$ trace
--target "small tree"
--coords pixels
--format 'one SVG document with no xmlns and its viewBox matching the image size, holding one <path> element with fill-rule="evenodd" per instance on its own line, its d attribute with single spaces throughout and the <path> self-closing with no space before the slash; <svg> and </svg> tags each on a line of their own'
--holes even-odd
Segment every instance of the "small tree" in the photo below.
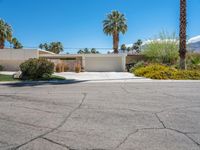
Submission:
<svg viewBox="0 0 200 150">
<path fill-rule="evenodd" d="M 132 49 L 136 51 L 136 53 L 140 53 L 141 51 L 142 40 L 139 39 L 138 41 L 134 43 Z"/>
<path fill-rule="evenodd" d="M 127 48 L 125 44 L 122 44 L 121 46 L 121 50 L 122 50 L 124 54 Z"/>
</svg>

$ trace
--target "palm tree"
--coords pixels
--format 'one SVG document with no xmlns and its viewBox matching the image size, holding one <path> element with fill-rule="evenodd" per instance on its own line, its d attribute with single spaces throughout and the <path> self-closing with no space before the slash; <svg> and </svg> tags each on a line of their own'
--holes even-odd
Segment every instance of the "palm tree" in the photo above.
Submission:
<svg viewBox="0 0 200 150">
<path fill-rule="evenodd" d="M 121 46 L 121 50 L 122 50 L 124 54 L 127 48 L 125 44 L 122 44 Z"/>
<path fill-rule="evenodd" d="M 58 53 L 63 52 L 64 48 L 61 42 L 53 42 L 51 43 L 50 43 L 49 47 L 49 51 L 54 52 L 52 53 L 60 54 Z"/>
<path fill-rule="evenodd" d="M 5 22 L 3 21 L 5 20 L 0 19 L 0 49 L 3 49 L 5 45 L 5 41 L 7 40 L 7 41 L 11 42 L 12 38 L 12 29 L 10 25 Z"/>
<path fill-rule="evenodd" d="M 94 48 L 92 48 L 91 51 L 92 54 L 98 54 L 101 53 Z"/>
<path fill-rule="evenodd" d="M 138 41 L 134 43 L 132 49 L 136 51 L 138 53 L 142 52 L 141 51 L 141 46 L 143 42 L 141 42 L 143 41 L 139 39 Z"/>
<path fill-rule="evenodd" d="M 179 39 L 180 37 L 179 41 L 180 39 L 179 47 L 180 63 L 180 69 L 185 70 L 186 68 L 186 62 L 185 60 L 187 51 L 186 48 L 187 48 L 186 43 L 186 37 L 187 21 L 187 14 L 186 9 L 187 5 L 186 0 L 180 0 L 180 28 Z"/>
<path fill-rule="evenodd" d="M 60 54 L 58 53 L 63 52 L 64 48 L 61 42 L 51 42 L 50 44 L 44 43 L 45 44 L 40 44 L 39 47 L 40 49 L 44 49 L 48 51 L 52 52 L 56 54 Z"/>
<path fill-rule="evenodd" d="M 17 38 L 12 38 L 11 44 L 12 44 L 14 49 L 19 49 L 23 48 L 22 44 L 19 42 Z"/>
<path fill-rule="evenodd" d="M 109 14 L 107 15 L 107 19 L 103 21 L 103 30 L 106 35 L 109 35 L 113 36 L 113 45 L 114 53 L 118 53 L 119 37 L 119 33 L 125 34 L 128 28 L 126 19 L 124 15 L 117 11 L 112 11 L 111 14 Z"/>
</svg>

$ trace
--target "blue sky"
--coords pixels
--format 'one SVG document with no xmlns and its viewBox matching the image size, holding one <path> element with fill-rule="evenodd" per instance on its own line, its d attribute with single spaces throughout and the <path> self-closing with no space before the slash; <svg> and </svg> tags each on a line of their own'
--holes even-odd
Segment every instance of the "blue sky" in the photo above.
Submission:
<svg viewBox="0 0 200 150">
<path fill-rule="evenodd" d="M 178 36 L 179 16 L 179 0 L 0 0 L 0 17 L 13 26 L 14 36 L 18 38 L 22 42 L 25 47 L 36 47 L 42 42 L 61 41 L 66 48 L 70 47 L 77 48 L 91 47 L 102 48 L 112 48 L 112 37 L 107 37 L 102 30 L 102 22 L 105 18 L 107 13 L 111 12 L 113 10 L 118 10 L 123 13 L 124 13 L 128 21 L 129 30 L 124 36 L 120 35 L 120 44 L 125 43 L 129 44 L 134 42 L 138 39 L 146 40 L 153 37 L 161 31 L 166 30 L 169 32 L 176 32 Z M 200 21 L 199 16 L 200 4 L 200 0 L 188 0 L 188 37 L 192 37 L 200 34 Z M 70 49 L 66 51 L 72 52 Z"/>
</svg>

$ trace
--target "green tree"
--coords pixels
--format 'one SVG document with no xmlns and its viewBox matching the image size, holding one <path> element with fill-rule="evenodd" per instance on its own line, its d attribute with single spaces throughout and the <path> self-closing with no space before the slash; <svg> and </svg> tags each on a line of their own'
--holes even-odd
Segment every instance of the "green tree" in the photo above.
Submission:
<svg viewBox="0 0 200 150">
<path fill-rule="evenodd" d="M 12 44 L 14 49 L 22 49 L 23 47 L 21 43 L 19 42 L 17 38 L 12 38 L 11 44 Z"/>
<path fill-rule="evenodd" d="M 83 49 L 85 50 L 80 49 L 77 53 L 80 54 L 98 54 L 101 53 L 94 48 L 91 49 L 91 50 L 87 48 Z"/>
<path fill-rule="evenodd" d="M 91 51 L 92 54 L 98 54 L 101 53 L 94 48 L 92 48 Z"/>
<path fill-rule="evenodd" d="M 106 35 L 107 35 L 113 36 L 113 45 L 114 53 L 118 53 L 119 37 L 119 35 L 120 33 L 125 34 L 128 28 L 126 19 L 124 15 L 117 11 L 112 11 L 111 14 L 108 14 L 106 19 L 103 22 L 103 30 Z"/>
<path fill-rule="evenodd" d="M 132 49 L 136 51 L 138 53 L 142 52 L 141 51 L 142 40 L 139 39 L 138 41 L 134 43 Z"/>
<path fill-rule="evenodd" d="M 89 49 L 87 48 L 84 49 L 84 54 L 90 54 L 91 53 Z"/>
<path fill-rule="evenodd" d="M 128 47 L 127 50 L 128 54 L 132 49 L 131 47 Z"/>
<path fill-rule="evenodd" d="M 121 45 L 121 50 L 122 50 L 124 54 L 127 49 L 126 45 L 124 44 Z"/>
<path fill-rule="evenodd" d="M 81 49 L 76 53 L 80 54 L 84 54 L 84 50 Z"/>
<path fill-rule="evenodd" d="M 39 47 L 40 49 L 44 49 L 48 51 L 52 52 L 56 54 L 60 54 L 58 53 L 63 52 L 64 49 L 62 43 L 60 42 L 51 42 L 49 45 L 48 43 L 40 44 Z"/>
<path fill-rule="evenodd" d="M 11 42 L 12 38 L 12 27 L 8 24 L 5 22 L 3 21 L 5 20 L 0 19 L 0 49 L 3 49 L 5 45 L 5 41 Z"/>
<path fill-rule="evenodd" d="M 180 41 L 179 46 L 180 63 L 180 69 L 185 70 L 186 68 L 186 60 L 185 62 L 187 50 L 185 49 L 187 48 L 186 43 L 186 38 L 187 34 L 186 36 L 187 22 L 187 9 L 186 11 L 187 5 L 187 1 L 185 0 L 180 0 L 180 26 L 179 41 Z"/>
</svg>

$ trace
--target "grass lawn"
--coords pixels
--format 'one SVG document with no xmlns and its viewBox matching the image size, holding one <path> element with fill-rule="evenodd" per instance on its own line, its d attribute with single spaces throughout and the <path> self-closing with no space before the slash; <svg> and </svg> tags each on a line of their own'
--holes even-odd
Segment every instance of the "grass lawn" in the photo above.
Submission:
<svg viewBox="0 0 200 150">
<path fill-rule="evenodd" d="M 0 74 L 0 82 L 7 81 L 19 81 L 17 80 L 12 78 L 12 75 L 4 75 Z"/>
<path fill-rule="evenodd" d="M 21 80 L 14 79 L 13 80 L 12 75 L 4 75 L 0 74 L 0 82 L 13 81 L 19 81 Z M 65 78 L 58 76 L 53 75 L 49 78 L 51 79 L 46 80 L 48 79 L 44 80 L 46 79 L 41 79 L 41 81 L 62 81 L 67 80 Z M 38 81 L 40 81 L 39 79 Z"/>
</svg>

